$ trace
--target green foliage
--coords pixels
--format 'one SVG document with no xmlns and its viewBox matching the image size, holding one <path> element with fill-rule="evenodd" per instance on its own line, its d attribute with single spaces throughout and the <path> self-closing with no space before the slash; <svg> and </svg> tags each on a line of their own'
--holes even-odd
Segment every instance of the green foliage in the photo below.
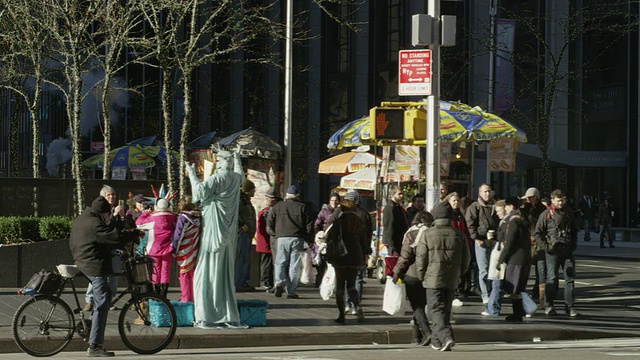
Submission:
<svg viewBox="0 0 640 360">
<path fill-rule="evenodd" d="M 61 239 L 69 237 L 73 218 L 64 216 L 52 216 L 40 218 L 39 227 L 39 236 L 43 239 Z"/>
<path fill-rule="evenodd" d="M 43 217 L 39 218 L 33 217 L 18 217 L 12 216 L 10 217 L 0 217 L 0 243 L 5 244 L 17 244 L 32 241 L 47 240 L 65 238 L 69 236 L 71 227 L 72 219 L 68 217 L 60 216 Z"/>
</svg>

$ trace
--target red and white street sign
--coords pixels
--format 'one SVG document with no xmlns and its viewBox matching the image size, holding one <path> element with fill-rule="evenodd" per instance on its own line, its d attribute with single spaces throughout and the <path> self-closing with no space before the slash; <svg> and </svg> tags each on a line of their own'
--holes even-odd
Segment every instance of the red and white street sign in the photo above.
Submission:
<svg viewBox="0 0 640 360">
<path fill-rule="evenodd" d="M 398 96 L 431 95 L 431 50 L 425 49 L 419 50 L 403 50 L 399 51 L 399 81 Z"/>
</svg>

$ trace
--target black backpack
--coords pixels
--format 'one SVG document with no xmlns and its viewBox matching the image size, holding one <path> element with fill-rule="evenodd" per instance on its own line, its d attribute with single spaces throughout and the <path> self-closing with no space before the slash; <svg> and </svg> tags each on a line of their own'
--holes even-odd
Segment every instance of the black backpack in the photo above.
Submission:
<svg viewBox="0 0 640 360">
<path fill-rule="evenodd" d="M 26 285 L 19 291 L 21 294 L 34 296 L 39 294 L 52 295 L 58 291 L 62 282 L 62 276 L 56 272 L 41 269 L 39 272 L 34 274 L 30 279 Z"/>
</svg>

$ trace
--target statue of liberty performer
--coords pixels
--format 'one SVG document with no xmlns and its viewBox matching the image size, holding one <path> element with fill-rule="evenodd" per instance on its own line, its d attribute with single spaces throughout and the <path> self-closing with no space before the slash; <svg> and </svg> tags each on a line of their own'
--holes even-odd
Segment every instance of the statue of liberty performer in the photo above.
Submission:
<svg viewBox="0 0 640 360">
<path fill-rule="evenodd" d="M 191 183 L 193 203 L 199 201 L 203 224 L 201 242 L 194 275 L 194 304 L 195 326 L 200 328 L 243 327 L 240 323 L 240 318 L 236 298 L 234 280 L 236 249 L 236 241 L 238 229 L 238 212 L 240 193 L 240 189 L 244 176 L 238 150 L 234 152 L 222 151 L 217 152 L 216 170 L 212 176 L 202 182 L 198 179 L 193 166 L 187 163 L 186 168 Z"/>
</svg>

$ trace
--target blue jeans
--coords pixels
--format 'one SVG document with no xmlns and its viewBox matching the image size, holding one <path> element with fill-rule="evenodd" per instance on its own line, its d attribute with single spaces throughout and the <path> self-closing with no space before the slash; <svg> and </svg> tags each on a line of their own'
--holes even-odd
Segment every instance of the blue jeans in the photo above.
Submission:
<svg viewBox="0 0 640 360">
<path fill-rule="evenodd" d="M 91 316 L 92 324 L 89 339 L 89 344 L 96 344 L 100 345 L 104 344 L 104 336 L 107 323 L 107 319 L 109 308 L 109 304 L 111 296 L 109 287 L 108 278 L 105 276 L 87 276 L 91 282 L 93 290 L 93 301 L 94 305 Z"/>
<path fill-rule="evenodd" d="M 501 305 L 500 301 L 503 294 L 501 288 L 501 280 L 491 280 L 492 282 L 491 290 L 487 305 L 486 306 L 486 311 L 492 316 L 499 316 L 501 309 Z"/>
<path fill-rule="evenodd" d="M 278 287 L 285 287 L 288 295 L 292 295 L 296 294 L 301 272 L 301 264 L 300 262 L 301 254 L 304 250 L 304 241 L 302 238 L 294 237 L 279 237 L 277 240 L 277 252 L 275 264 L 275 285 Z"/>
<path fill-rule="evenodd" d="M 474 243 L 475 249 L 476 261 L 478 269 L 478 282 L 480 287 L 482 299 L 488 299 L 489 296 L 490 280 L 487 279 L 488 273 L 489 262 L 491 250 L 490 248 L 485 248 L 480 246 L 476 243 Z"/>
<path fill-rule="evenodd" d="M 110 276 L 107 277 L 110 289 L 110 294 L 109 303 L 117 293 L 118 289 L 118 280 L 119 276 Z M 115 253 L 112 257 L 112 269 L 114 274 L 119 274 L 122 270 L 122 260 L 121 255 L 115 255 Z M 89 283 L 85 294 L 85 303 L 94 303 L 93 287 L 92 283 Z"/>
<path fill-rule="evenodd" d="M 548 308 L 553 307 L 553 303 L 558 289 L 559 268 L 562 267 L 564 275 L 565 283 L 564 287 L 565 309 L 571 309 L 574 307 L 575 299 L 574 291 L 575 271 L 575 260 L 572 252 L 566 253 L 561 252 L 561 253 L 552 254 L 546 253 L 546 258 L 547 274 L 545 290 L 545 307 Z"/>
<path fill-rule="evenodd" d="M 249 286 L 250 266 L 250 256 L 252 235 L 248 233 L 242 233 L 237 236 L 236 262 L 235 285 L 236 289 L 243 288 L 241 287 Z"/>
</svg>

